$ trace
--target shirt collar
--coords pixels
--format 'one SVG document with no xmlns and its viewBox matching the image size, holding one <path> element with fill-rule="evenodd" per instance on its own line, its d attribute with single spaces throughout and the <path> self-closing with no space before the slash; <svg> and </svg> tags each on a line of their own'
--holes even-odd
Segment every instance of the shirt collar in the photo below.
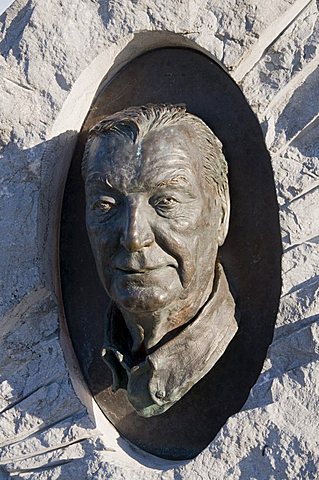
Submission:
<svg viewBox="0 0 319 480">
<path fill-rule="evenodd" d="M 112 370 L 113 378 L 113 390 L 120 388 L 126 388 L 130 402 L 140 415 L 149 416 L 162 413 L 178 400 L 211 369 L 224 352 L 238 328 L 234 315 L 235 311 L 235 304 L 229 289 L 225 274 L 221 265 L 217 264 L 213 291 L 210 297 L 195 319 L 190 321 L 180 333 L 146 357 L 144 361 L 134 367 L 130 351 L 129 339 L 131 338 L 122 316 L 115 304 L 111 304 L 106 314 L 106 321 L 105 338 L 102 356 Z"/>
</svg>

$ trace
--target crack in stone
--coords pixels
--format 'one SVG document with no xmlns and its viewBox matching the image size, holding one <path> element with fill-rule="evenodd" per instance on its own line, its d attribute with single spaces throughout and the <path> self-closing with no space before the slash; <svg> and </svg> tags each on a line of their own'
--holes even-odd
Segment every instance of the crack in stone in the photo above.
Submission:
<svg viewBox="0 0 319 480">
<path fill-rule="evenodd" d="M 35 88 L 33 87 L 28 86 L 19 82 L 18 82 L 6 77 L 3 77 L 3 79 L 16 86 L 25 90 L 33 92 L 35 91 Z"/>
<path fill-rule="evenodd" d="M 64 376 L 65 376 L 65 372 L 61 372 L 60 374 L 53 377 L 47 382 L 43 382 L 40 386 L 32 390 L 27 394 L 23 396 L 22 396 L 15 401 L 14 401 L 9 405 L 0 411 L 0 415 L 4 414 L 4 413 L 18 405 L 23 401 L 30 397 L 42 388 L 47 387 L 55 383 Z"/>
<path fill-rule="evenodd" d="M 319 63 L 319 54 L 310 61 L 299 71 L 295 74 L 285 86 L 278 91 L 278 92 L 272 99 L 265 109 L 260 113 L 259 118 L 263 120 L 267 120 L 267 116 L 272 109 L 280 104 L 281 100 L 285 98 L 289 92 L 292 92 L 302 85 L 306 78 L 318 67 Z"/>
<path fill-rule="evenodd" d="M 78 438 L 64 443 L 57 444 L 54 446 L 45 448 L 39 451 L 27 454 L 27 455 L 15 457 L 7 458 L 0 460 L 0 465 L 5 465 L 9 463 L 13 463 L 26 460 L 31 459 L 35 457 L 61 450 L 70 446 L 80 443 L 80 444 L 86 440 L 88 440 L 94 436 L 88 434 L 86 435 L 82 435 Z M 49 427 L 52 428 L 52 426 Z"/>
</svg>

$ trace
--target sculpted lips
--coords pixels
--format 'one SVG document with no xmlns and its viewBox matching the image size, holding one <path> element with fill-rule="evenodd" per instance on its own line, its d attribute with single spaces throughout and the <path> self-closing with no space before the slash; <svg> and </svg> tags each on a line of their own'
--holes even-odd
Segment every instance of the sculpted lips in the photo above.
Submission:
<svg viewBox="0 0 319 480">
<path fill-rule="evenodd" d="M 147 256 L 141 252 L 137 252 L 130 255 L 122 253 L 113 259 L 110 266 L 112 270 L 124 275 L 143 275 L 155 273 L 161 270 L 169 267 L 170 268 L 178 269 L 178 264 L 174 258 L 168 257 L 168 258 L 163 255 L 159 256 L 157 251 L 150 251 Z"/>
<path fill-rule="evenodd" d="M 161 264 L 160 265 L 141 267 L 133 267 L 129 265 L 127 266 L 116 266 L 115 269 L 123 273 L 124 274 L 147 274 L 164 268 L 171 267 L 176 268 L 175 265 Z"/>
</svg>

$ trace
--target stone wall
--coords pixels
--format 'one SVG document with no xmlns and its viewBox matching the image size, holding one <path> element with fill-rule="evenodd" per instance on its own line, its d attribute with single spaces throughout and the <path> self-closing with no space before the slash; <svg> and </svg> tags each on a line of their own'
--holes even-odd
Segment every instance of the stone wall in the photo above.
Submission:
<svg viewBox="0 0 319 480">
<path fill-rule="evenodd" d="M 1 307 L 0 370 L 0 479 L 128 479 L 132 480 L 247 479 L 316 479 L 319 475 L 319 327 L 318 323 L 319 297 L 319 206 L 319 59 L 318 48 L 319 28 L 318 5 L 315 0 L 266 0 L 261 2 L 246 0 L 155 0 L 16 0 L 1 17 L 1 114 L 0 141 L 2 146 L 0 191 L 1 201 Z M 155 46 L 188 44 L 203 49 L 223 64 L 242 89 L 261 124 L 272 159 L 279 204 L 284 254 L 282 266 L 283 291 L 274 337 L 261 374 L 241 412 L 231 417 L 212 443 L 194 461 L 169 463 L 133 449 L 121 439 L 93 402 L 85 388 L 65 330 L 59 285 L 57 241 L 63 187 L 78 132 L 98 86 L 107 71 L 114 71 L 131 57 Z M 155 31 L 162 31 L 161 35 L 149 35 Z"/>
</svg>

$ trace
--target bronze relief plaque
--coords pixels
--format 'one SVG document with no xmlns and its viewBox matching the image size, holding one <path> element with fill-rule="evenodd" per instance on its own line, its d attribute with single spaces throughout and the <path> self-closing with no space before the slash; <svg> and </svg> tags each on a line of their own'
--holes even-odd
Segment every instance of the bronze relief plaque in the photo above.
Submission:
<svg viewBox="0 0 319 480">
<path fill-rule="evenodd" d="M 90 389 L 104 413 L 125 438 L 146 451 L 165 458 L 185 459 L 194 457 L 210 442 L 227 419 L 242 407 L 260 371 L 273 332 L 280 292 L 280 268 L 281 246 L 275 190 L 270 160 L 258 122 L 238 87 L 216 63 L 201 53 L 184 48 L 167 48 L 152 51 L 137 58 L 121 69 L 116 76 L 101 86 L 85 121 L 71 165 L 64 196 L 61 231 L 61 279 L 65 310 L 70 334 L 82 371 Z"/>
</svg>

